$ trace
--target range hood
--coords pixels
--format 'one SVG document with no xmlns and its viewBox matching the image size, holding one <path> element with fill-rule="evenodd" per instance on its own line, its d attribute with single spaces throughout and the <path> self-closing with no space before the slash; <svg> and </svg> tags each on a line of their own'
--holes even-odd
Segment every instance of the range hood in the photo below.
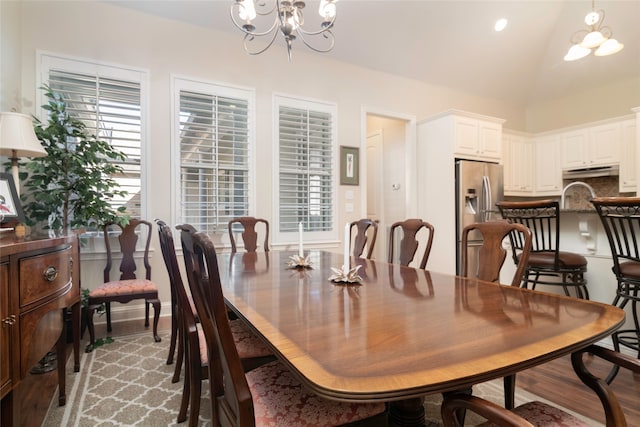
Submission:
<svg viewBox="0 0 640 427">
<path fill-rule="evenodd" d="M 563 172 L 563 179 L 568 180 L 588 178 L 611 176 L 619 176 L 619 165 L 613 165 L 611 166 L 606 166 L 587 168 L 581 168 L 565 170 Z"/>
</svg>

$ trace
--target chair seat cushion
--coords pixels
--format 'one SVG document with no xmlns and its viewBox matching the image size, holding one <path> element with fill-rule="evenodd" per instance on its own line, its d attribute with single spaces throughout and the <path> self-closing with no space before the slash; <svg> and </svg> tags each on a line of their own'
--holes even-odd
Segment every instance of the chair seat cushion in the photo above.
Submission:
<svg viewBox="0 0 640 427">
<path fill-rule="evenodd" d="M 622 276 L 634 279 L 640 280 L 640 262 L 632 261 L 628 261 L 619 264 L 620 270 Z"/>
<path fill-rule="evenodd" d="M 246 325 L 242 320 L 238 319 L 234 320 L 230 320 L 231 329 L 239 356 L 243 359 L 250 358 L 268 356 L 273 354 L 260 338 L 257 337 Z"/>
<path fill-rule="evenodd" d="M 528 263 L 530 267 L 537 268 L 535 267 L 544 268 L 553 268 L 555 259 L 555 252 L 551 251 L 544 251 L 540 252 L 531 252 Z M 559 268 L 578 268 L 587 266 L 587 259 L 583 256 L 575 253 L 559 251 Z"/>
<path fill-rule="evenodd" d="M 515 413 L 536 427 L 587 427 L 590 425 L 576 417 L 560 409 L 539 401 L 532 401 L 519 406 L 511 411 Z M 499 424 L 488 421 L 477 426 L 478 427 L 499 427 Z"/>
<path fill-rule="evenodd" d="M 574 416 L 558 408 L 539 401 L 532 401 L 517 407 L 513 411 L 528 421 L 535 426 L 575 427 L 588 427 L 588 424 Z"/>
<path fill-rule="evenodd" d="M 282 363 L 276 361 L 267 364 L 248 372 L 246 376 L 253 398 L 255 418 L 255 425 L 264 427 L 299 426 L 336 426 L 369 418 L 385 412 L 385 403 L 351 403 L 331 401 L 320 397 L 305 388 Z"/>
<path fill-rule="evenodd" d="M 107 282 L 99 286 L 88 294 L 90 298 L 106 298 L 114 296 L 135 295 L 135 294 L 156 292 L 158 291 L 157 286 L 154 282 L 144 279 L 129 279 L 127 280 L 120 280 Z"/>
</svg>

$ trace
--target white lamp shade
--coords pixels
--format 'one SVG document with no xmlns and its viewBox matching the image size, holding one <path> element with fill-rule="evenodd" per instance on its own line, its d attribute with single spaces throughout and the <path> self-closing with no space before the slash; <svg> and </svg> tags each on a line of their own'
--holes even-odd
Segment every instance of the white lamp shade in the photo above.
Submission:
<svg viewBox="0 0 640 427">
<path fill-rule="evenodd" d="M 572 61 L 583 58 L 588 55 L 592 50 L 584 47 L 579 44 L 575 44 L 570 48 L 568 52 L 564 57 L 564 61 Z"/>
<path fill-rule="evenodd" d="M 608 39 L 601 45 L 599 47 L 594 53 L 595 56 L 605 56 L 609 55 L 614 54 L 620 51 L 624 48 L 624 44 L 620 43 L 615 39 Z"/>
<path fill-rule="evenodd" d="M 29 115 L 13 112 L 2 112 L 0 115 L 0 154 L 8 156 L 23 157 L 39 157 L 46 156 L 46 151 L 37 138 L 34 131 L 31 118 Z"/>
<path fill-rule="evenodd" d="M 581 41 L 581 46 L 587 48 L 594 48 L 598 46 L 603 43 L 606 39 L 600 31 L 593 31 L 587 34 L 586 34 L 582 42 Z"/>
<path fill-rule="evenodd" d="M 244 0 L 240 2 L 239 11 L 239 17 L 244 21 L 250 21 L 256 18 L 257 15 L 254 2 L 253 0 Z"/>
</svg>

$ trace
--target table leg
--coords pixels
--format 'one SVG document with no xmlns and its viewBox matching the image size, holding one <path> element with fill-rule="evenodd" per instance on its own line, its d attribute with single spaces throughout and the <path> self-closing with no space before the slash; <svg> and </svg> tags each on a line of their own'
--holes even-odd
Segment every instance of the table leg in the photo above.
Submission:
<svg viewBox="0 0 640 427">
<path fill-rule="evenodd" d="M 415 398 L 390 402 L 389 413 L 389 425 L 395 427 L 425 427 L 424 397 Z"/>
</svg>

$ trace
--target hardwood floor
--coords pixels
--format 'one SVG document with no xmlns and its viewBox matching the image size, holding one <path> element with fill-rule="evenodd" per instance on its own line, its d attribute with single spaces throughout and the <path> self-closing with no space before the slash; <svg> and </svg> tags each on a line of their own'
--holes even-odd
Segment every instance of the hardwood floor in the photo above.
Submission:
<svg viewBox="0 0 640 427">
<path fill-rule="evenodd" d="M 573 371 L 569 357 L 564 357 L 549 363 L 518 374 L 517 379 L 517 387 L 528 391 L 586 416 L 604 423 L 604 413 L 594 393 L 579 381 Z M 22 403 L 21 414 L 30 414 L 22 420 L 21 426 L 37 427 L 41 425 L 56 390 L 57 382 L 55 371 L 40 375 L 31 375 L 20 385 L 18 397 Z M 621 370 L 611 386 L 622 405 L 629 426 L 640 426 L 640 375 L 634 375 L 626 370 Z M 145 331 L 142 322 L 115 323 L 113 336 L 126 335 Z M 594 373 L 606 372 L 605 363 L 595 359 L 590 363 Z M 159 330 L 167 330 L 170 326 L 170 319 L 162 318 L 159 325 Z M 96 325 L 96 336 L 104 336 L 104 326 Z M 67 353 L 71 355 L 71 345 Z"/>
</svg>

